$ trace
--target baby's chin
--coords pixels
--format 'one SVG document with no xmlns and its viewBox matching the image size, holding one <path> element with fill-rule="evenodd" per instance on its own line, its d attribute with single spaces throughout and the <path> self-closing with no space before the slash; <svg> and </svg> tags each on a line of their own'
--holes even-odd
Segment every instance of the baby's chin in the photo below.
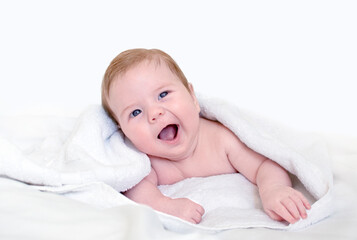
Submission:
<svg viewBox="0 0 357 240">
<path fill-rule="evenodd" d="M 167 160 L 174 162 L 179 162 L 183 161 L 192 157 L 194 152 L 191 147 L 185 147 L 181 145 L 181 146 L 176 147 L 175 149 L 167 150 L 161 153 L 155 153 L 147 154 L 149 158 L 151 158 Z"/>
</svg>

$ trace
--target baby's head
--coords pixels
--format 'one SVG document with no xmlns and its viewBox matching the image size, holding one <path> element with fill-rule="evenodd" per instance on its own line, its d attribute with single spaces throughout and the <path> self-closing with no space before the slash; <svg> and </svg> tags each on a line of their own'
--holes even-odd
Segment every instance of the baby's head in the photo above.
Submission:
<svg viewBox="0 0 357 240">
<path fill-rule="evenodd" d="M 200 108 L 191 84 L 187 80 L 182 71 L 171 57 L 165 53 L 159 50 L 133 49 L 121 53 L 111 62 L 104 76 L 102 84 L 102 105 L 111 117 L 121 128 L 126 137 L 141 151 L 152 156 L 156 156 L 168 159 L 182 159 L 192 153 L 197 143 L 199 126 L 200 121 L 199 116 Z"/>
<path fill-rule="evenodd" d="M 158 64 L 162 63 L 166 64 L 173 74 L 175 74 L 189 92 L 190 90 L 189 84 L 184 74 L 176 62 L 166 53 L 160 50 L 156 49 L 143 49 L 140 48 L 136 49 L 130 49 L 122 52 L 113 59 L 107 69 L 104 75 L 102 83 L 101 95 L 102 101 L 102 105 L 105 110 L 112 119 L 118 124 L 119 124 L 117 119 L 109 104 L 109 92 L 112 85 L 119 75 L 123 75 L 130 69 L 145 61 L 154 62 L 152 63 Z"/>
</svg>

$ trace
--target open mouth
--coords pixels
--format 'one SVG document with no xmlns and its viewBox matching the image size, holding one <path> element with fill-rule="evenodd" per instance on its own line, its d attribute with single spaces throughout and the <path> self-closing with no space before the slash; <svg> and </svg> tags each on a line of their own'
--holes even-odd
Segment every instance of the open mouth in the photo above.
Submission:
<svg viewBox="0 0 357 240">
<path fill-rule="evenodd" d="M 168 125 L 164 128 L 161 131 L 158 136 L 158 139 L 166 141 L 170 141 L 175 139 L 177 135 L 178 131 L 178 126 L 175 124 L 171 124 L 169 125 Z"/>
</svg>

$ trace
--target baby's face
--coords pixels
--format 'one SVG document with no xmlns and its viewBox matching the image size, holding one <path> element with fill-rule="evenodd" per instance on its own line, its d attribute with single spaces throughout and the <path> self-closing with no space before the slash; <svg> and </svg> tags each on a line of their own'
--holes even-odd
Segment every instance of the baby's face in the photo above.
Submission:
<svg viewBox="0 0 357 240">
<path fill-rule="evenodd" d="M 188 91 L 176 75 L 172 73 L 164 62 L 159 65 L 146 61 L 130 69 L 123 75 L 117 77 L 110 88 L 109 95 L 109 104 L 115 115 L 123 132 L 139 150 L 149 155 L 168 159 L 178 161 L 187 157 L 193 152 L 197 143 L 199 124 L 199 113 L 200 109 L 197 101 L 192 89 Z"/>
</svg>

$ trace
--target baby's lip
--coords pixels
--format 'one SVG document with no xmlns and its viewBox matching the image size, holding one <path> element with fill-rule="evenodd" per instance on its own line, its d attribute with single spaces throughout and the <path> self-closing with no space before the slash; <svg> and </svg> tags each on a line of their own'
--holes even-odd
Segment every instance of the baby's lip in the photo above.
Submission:
<svg viewBox="0 0 357 240">
<path fill-rule="evenodd" d="M 160 131 L 160 132 L 157 137 L 158 139 L 166 141 L 171 141 L 175 139 L 177 137 L 178 129 L 179 128 L 177 124 L 170 124 L 166 126 Z"/>
</svg>

